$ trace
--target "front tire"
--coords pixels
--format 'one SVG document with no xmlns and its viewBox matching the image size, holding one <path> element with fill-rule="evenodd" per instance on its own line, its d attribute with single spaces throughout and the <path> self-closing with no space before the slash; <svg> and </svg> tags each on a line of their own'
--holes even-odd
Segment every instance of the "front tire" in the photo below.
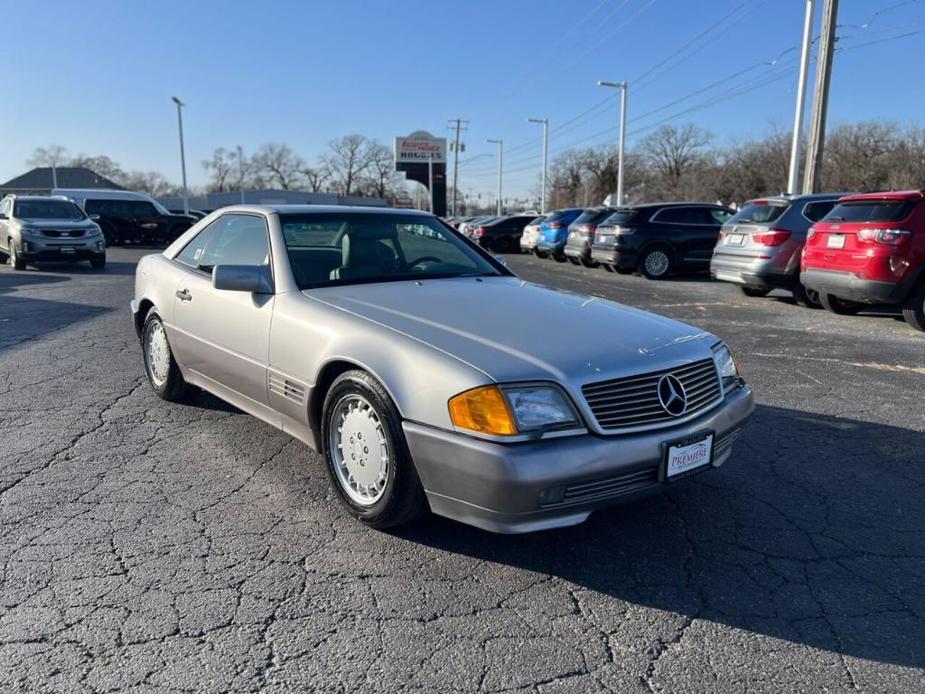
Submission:
<svg viewBox="0 0 925 694">
<path fill-rule="evenodd" d="M 639 264 L 639 270 L 647 279 L 654 280 L 664 279 L 668 276 L 672 268 L 672 259 L 671 252 L 665 247 L 657 246 L 646 251 L 640 259 Z"/>
<path fill-rule="evenodd" d="M 26 262 L 19 254 L 16 248 L 14 240 L 11 237 L 8 241 L 8 261 L 13 270 L 21 271 L 26 269 Z"/>
<path fill-rule="evenodd" d="M 90 265 L 93 270 L 101 270 L 105 268 L 106 264 L 106 256 L 104 255 L 99 258 L 91 258 Z"/>
<path fill-rule="evenodd" d="M 922 283 L 916 291 L 912 292 L 906 301 L 903 307 L 903 316 L 907 323 L 917 330 L 925 332 L 925 283 Z"/>
<path fill-rule="evenodd" d="M 348 513 L 361 522 L 375 528 L 393 527 L 410 521 L 428 510 L 426 499 L 402 431 L 400 415 L 385 389 L 365 371 L 351 370 L 337 377 L 325 397 L 322 420 L 322 439 L 329 477 Z"/>
<path fill-rule="evenodd" d="M 146 316 L 142 332 L 142 347 L 146 374 L 150 384 L 157 395 L 165 400 L 173 402 L 182 400 L 187 393 L 188 387 L 173 356 L 162 320 L 153 307 Z"/>
<path fill-rule="evenodd" d="M 820 302 L 823 307 L 830 312 L 839 315 L 853 315 L 859 312 L 864 304 L 841 299 L 825 292 L 820 292 L 819 297 Z"/>
</svg>

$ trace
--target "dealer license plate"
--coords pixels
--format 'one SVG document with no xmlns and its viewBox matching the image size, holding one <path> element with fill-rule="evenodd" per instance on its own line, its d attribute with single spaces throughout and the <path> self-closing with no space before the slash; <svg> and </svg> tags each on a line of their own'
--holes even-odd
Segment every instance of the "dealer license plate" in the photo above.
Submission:
<svg viewBox="0 0 925 694">
<path fill-rule="evenodd" d="M 673 480 L 694 472 L 711 465 L 713 458 L 713 444 L 714 436 L 712 432 L 707 434 L 701 434 L 678 442 L 672 443 L 667 446 L 662 478 L 666 480 Z"/>
<path fill-rule="evenodd" d="M 726 236 L 726 245 L 742 246 L 745 241 L 745 234 L 730 234 Z"/>
<path fill-rule="evenodd" d="M 75 248 L 71 247 L 60 247 L 59 251 L 63 254 L 71 254 L 75 253 Z"/>
<path fill-rule="evenodd" d="M 845 244 L 845 236 L 841 234 L 830 234 L 827 239 L 827 247 L 830 248 L 840 249 L 844 248 Z"/>
</svg>

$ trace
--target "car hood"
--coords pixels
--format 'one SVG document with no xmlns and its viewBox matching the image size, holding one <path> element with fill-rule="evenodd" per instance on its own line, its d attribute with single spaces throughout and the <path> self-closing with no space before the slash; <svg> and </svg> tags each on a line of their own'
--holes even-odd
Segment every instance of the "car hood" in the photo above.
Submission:
<svg viewBox="0 0 925 694">
<path fill-rule="evenodd" d="M 573 385 L 665 368 L 710 356 L 715 337 L 700 330 L 666 318 L 609 301 L 537 285 L 511 277 L 461 278 L 353 285 L 306 290 L 305 295 L 410 336 L 475 367 L 496 381 L 552 380 Z"/>
</svg>

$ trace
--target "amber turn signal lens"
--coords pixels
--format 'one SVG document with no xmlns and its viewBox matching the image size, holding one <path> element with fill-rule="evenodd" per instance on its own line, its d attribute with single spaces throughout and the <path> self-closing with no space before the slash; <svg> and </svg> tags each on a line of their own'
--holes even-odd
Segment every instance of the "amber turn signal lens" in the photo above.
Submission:
<svg viewBox="0 0 925 694">
<path fill-rule="evenodd" d="M 504 436 L 517 434 L 518 430 L 504 395 L 498 386 L 484 386 L 467 391 L 456 396 L 449 401 L 449 411 L 451 420 L 456 427 L 490 435 Z"/>
</svg>

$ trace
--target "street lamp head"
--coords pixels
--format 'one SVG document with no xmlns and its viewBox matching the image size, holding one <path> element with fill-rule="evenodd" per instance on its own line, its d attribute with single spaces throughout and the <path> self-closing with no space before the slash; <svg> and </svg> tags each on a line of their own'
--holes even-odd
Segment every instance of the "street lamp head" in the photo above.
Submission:
<svg viewBox="0 0 925 694">
<path fill-rule="evenodd" d="M 174 96 L 172 96 L 172 101 L 179 107 L 181 107 L 185 105 L 178 97 Z"/>
<path fill-rule="evenodd" d="M 487 142 L 490 143 L 497 144 L 501 144 L 502 142 L 502 140 L 498 139 L 488 139 Z"/>
<path fill-rule="evenodd" d="M 598 86 L 610 87 L 615 88 L 625 88 L 627 82 L 617 82 L 602 80 L 597 81 Z"/>
<path fill-rule="evenodd" d="M 536 118 L 527 118 L 528 122 L 532 123 L 545 124 L 548 122 L 548 119 L 542 118 L 544 119 Z"/>
</svg>

